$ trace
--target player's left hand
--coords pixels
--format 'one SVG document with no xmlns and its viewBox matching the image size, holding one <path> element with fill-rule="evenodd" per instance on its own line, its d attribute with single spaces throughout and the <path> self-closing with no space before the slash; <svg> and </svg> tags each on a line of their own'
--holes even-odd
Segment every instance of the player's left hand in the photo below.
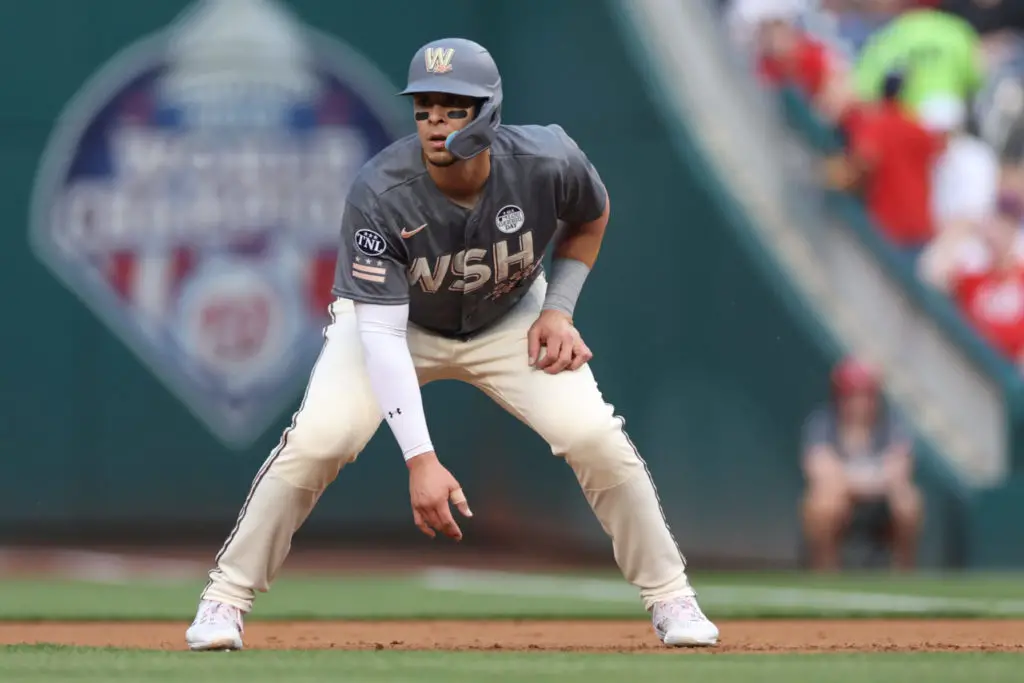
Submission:
<svg viewBox="0 0 1024 683">
<path fill-rule="evenodd" d="M 551 309 L 544 309 L 528 331 L 528 346 L 529 364 L 552 375 L 567 370 L 577 370 L 594 356 L 573 324 L 571 318 L 564 312 Z M 540 353 L 542 346 L 545 352 L 542 358 Z"/>
</svg>

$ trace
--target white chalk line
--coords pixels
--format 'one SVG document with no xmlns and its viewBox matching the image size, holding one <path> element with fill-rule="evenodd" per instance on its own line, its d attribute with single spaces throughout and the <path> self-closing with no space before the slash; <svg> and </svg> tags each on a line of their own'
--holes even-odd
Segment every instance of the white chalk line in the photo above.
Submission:
<svg viewBox="0 0 1024 683">
<path fill-rule="evenodd" d="M 789 609 L 799 608 L 874 613 L 909 614 L 924 614 L 938 612 L 957 612 L 998 615 L 1024 615 L 1024 600 L 981 599 L 808 588 L 793 588 L 751 585 L 706 586 L 699 590 L 699 598 L 704 609 L 744 607 L 750 609 L 764 608 Z M 420 583 L 430 590 L 482 595 L 533 598 L 551 598 L 609 603 L 639 603 L 637 590 L 623 581 L 443 568 L 432 568 L 420 573 Z"/>
<path fill-rule="evenodd" d="M 44 566 L 33 573 L 37 579 L 60 579 L 96 583 L 119 584 L 130 582 L 151 582 L 156 583 L 175 582 L 200 576 L 204 565 L 193 561 L 163 557 L 132 555 L 100 551 L 58 549 L 39 555 Z M 27 554 L 21 549 L 0 548 L 0 581 L 12 572 L 21 579 L 25 576 L 25 569 L 18 569 L 25 565 Z M 34 564 L 29 556 L 28 565 Z"/>
</svg>

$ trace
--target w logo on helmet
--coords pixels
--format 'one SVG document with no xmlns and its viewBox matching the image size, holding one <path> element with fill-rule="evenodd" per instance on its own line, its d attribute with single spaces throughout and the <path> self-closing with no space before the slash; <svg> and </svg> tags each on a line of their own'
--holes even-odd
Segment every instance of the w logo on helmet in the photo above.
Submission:
<svg viewBox="0 0 1024 683">
<path fill-rule="evenodd" d="M 454 48 L 430 47 L 425 50 L 425 56 L 426 68 L 429 73 L 440 74 L 450 72 L 452 69 L 451 63 L 454 53 Z"/>
</svg>

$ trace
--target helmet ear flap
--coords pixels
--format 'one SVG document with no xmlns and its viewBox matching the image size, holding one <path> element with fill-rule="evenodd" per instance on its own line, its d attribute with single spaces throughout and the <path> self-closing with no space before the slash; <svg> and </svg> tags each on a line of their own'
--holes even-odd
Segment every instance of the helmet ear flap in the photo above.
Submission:
<svg viewBox="0 0 1024 683">
<path fill-rule="evenodd" d="M 489 128 L 496 129 L 500 124 L 501 108 L 499 104 L 493 108 L 490 113 L 488 124 Z"/>
<path fill-rule="evenodd" d="M 501 102 L 500 98 L 483 100 L 478 112 L 476 112 L 473 120 L 463 128 L 450 135 L 445 144 L 448 150 L 458 159 L 465 160 L 472 158 L 484 151 L 490 145 L 494 135 L 500 126 Z"/>
</svg>

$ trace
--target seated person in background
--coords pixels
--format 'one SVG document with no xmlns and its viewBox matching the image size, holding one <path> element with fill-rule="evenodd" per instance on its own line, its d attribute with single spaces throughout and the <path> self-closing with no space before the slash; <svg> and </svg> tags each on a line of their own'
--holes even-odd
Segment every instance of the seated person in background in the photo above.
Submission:
<svg viewBox="0 0 1024 683">
<path fill-rule="evenodd" d="M 978 234 L 987 246 L 981 261 L 964 266 L 946 281 L 946 288 L 975 329 L 1011 362 L 1024 366 L 1024 261 L 1021 257 L 1020 238 L 1022 207 L 1018 201 L 1015 207 L 1004 206 L 997 216 L 983 224 Z"/>
<path fill-rule="evenodd" d="M 839 569 L 842 543 L 852 524 L 858 521 L 883 527 L 891 549 L 893 565 L 900 570 L 911 569 L 915 564 L 918 533 L 922 517 L 921 496 L 913 480 L 912 440 L 895 414 L 884 403 L 877 375 L 866 364 L 847 358 L 832 373 L 832 401 L 811 414 L 805 425 L 803 465 L 807 486 L 803 503 L 803 522 L 812 568 L 821 572 Z"/>
</svg>

